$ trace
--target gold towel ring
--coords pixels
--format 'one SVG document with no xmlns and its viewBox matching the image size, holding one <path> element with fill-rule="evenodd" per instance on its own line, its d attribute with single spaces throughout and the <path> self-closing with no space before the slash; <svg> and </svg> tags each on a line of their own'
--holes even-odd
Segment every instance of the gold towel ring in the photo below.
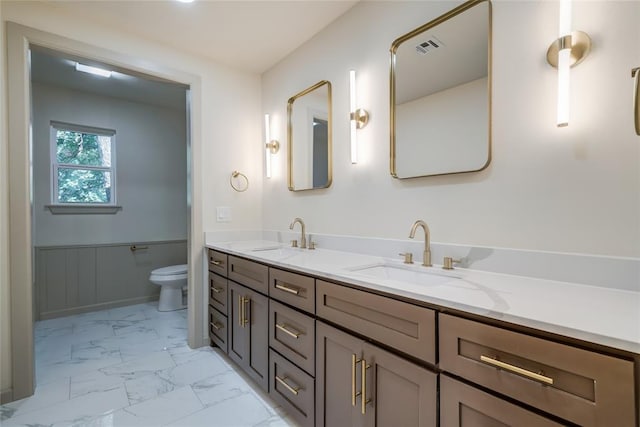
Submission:
<svg viewBox="0 0 640 427">
<path fill-rule="evenodd" d="M 249 181 L 246 175 L 237 171 L 233 171 L 230 178 L 230 184 L 235 191 L 239 192 L 243 192 L 247 190 L 249 185 Z M 234 184 L 234 179 L 239 178 L 237 177 L 242 177 L 244 181 L 245 182 L 243 184 L 241 179 L 238 185 Z"/>
</svg>

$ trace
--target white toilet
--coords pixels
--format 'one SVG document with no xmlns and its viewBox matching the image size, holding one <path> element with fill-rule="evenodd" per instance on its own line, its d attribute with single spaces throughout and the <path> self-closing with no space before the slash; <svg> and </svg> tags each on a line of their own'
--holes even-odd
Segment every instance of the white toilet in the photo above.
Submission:
<svg viewBox="0 0 640 427">
<path fill-rule="evenodd" d="M 153 270 L 149 278 L 150 282 L 161 287 L 158 307 L 158 311 L 172 311 L 187 308 L 183 301 L 183 289 L 186 289 L 187 283 L 187 264 L 181 265 L 173 265 Z"/>
</svg>

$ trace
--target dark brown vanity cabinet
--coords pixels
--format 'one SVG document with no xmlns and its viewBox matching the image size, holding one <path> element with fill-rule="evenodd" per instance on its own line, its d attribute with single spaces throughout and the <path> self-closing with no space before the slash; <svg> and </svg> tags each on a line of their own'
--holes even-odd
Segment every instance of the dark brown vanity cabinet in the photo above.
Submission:
<svg viewBox="0 0 640 427">
<path fill-rule="evenodd" d="M 209 332 L 212 342 L 218 345 L 264 389 L 300 426 L 403 426 L 480 427 L 580 425 L 586 427 L 640 427 L 638 392 L 639 355 L 610 350 L 594 344 L 577 342 L 540 331 L 467 314 L 434 305 L 427 307 L 419 302 L 335 283 L 209 250 Z"/>
<path fill-rule="evenodd" d="M 242 285 L 229 280 L 228 291 L 228 324 L 229 335 L 228 342 L 228 355 L 234 361 L 264 390 L 268 390 L 268 367 L 269 363 L 268 356 L 268 322 L 269 314 L 267 297 Z"/>
<path fill-rule="evenodd" d="M 400 426 L 435 427 L 437 423 L 437 374 L 396 355 L 322 322 L 317 322 L 317 349 L 316 426 Z"/>
</svg>

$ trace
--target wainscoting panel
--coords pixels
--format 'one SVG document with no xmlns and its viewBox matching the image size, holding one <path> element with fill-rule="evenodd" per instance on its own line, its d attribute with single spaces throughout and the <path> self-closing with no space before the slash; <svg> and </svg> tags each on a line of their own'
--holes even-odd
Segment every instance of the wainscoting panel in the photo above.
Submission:
<svg viewBox="0 0 640 427">
<path fill-rule="evenodd" d="M 139 242 L 122 244 L 43 247 L 35 247 L 36 295 L 36 306 L 39 319 L 45 319 L 157 299 L 160 288 L 150 283 L 148 279 L 153 269 L 170 265 L 186 263 L 187 253 L 186 241 L 170 241 L 168 242 Z M 132 244 L 138 249 L 132 251 Z"/>
</svg>

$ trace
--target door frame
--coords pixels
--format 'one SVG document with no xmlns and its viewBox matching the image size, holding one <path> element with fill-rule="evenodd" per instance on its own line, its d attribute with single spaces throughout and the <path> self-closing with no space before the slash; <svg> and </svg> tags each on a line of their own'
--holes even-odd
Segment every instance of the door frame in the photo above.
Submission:
<svg viewBox="0 0 640 427">
<path fill-rule="evenodd" d="M 11 345 L 12 401 L 32 395 L 35 387 L 34 331 L 34 290 L 32 224 L 31 122 L 31 93 L 29 55 L 29 46 L 34 45 L 111 64 L 131 71 L 188 86 L 187 117 L 187 145 L 188 173 L 187 180 L 188 230 L 187 234 L 188 258 L 188 345 L 193 348 L 205 345 L 204 310 L 202 303 L 204 299 L 204 238 L 202 214 L 202 186 L 201 81 L 200 76 L 152 63 L 146 60 L 92 45 L 11 22 L 6 22 L 8 123 L 9 239 L 9 253 L 11 321 Z"/>
</svg>

